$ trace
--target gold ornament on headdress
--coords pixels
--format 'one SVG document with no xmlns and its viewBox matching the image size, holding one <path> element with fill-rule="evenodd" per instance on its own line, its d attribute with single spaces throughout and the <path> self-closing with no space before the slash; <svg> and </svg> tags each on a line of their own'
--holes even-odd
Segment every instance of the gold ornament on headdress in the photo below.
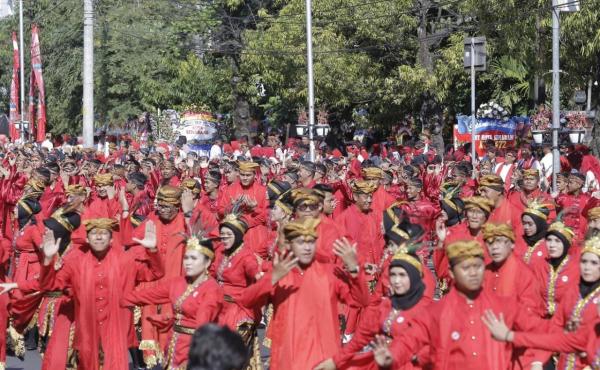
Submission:
<svg viewBox="0 0 600 370">
<path fill-rule="evenodd" d="M 322 197 L 316 192 L 312 189 L 304 188 L 299 188 L 297 189 L 293 189 L 290 194 L 294 207 L 301 203 L 306 204 L 318 204 L 322 202 Z"/>
<path fill-rule="evenodd" d="M 457 241 L 447 246 L 446 250 L 446 254 L 451 263 L 455 264 L 470 258 L 484 258 L 484 251 L 480 243 L 474 240 L 467 241 Z"/>
<path fill-rule="evenodd" d="M 529 213 L 537 216 L 543 219 L 543 220 L 547 220 L 548 216 L 548 215 L 541 211 L 544 209 L 548 209 L 550 205 L 544 204 L 542 204 L 539 200 L 535 199 L 528 203 L 527 207 L 524 211 L 523 213 Z"/>
<path fill-rule="evenodd" d="M 297 220 L 290 222 L 284 226 L 284 233 L 286 240 L 290 241 L 298 237 L 302 237 L 307 238 L 316 239 L 318 235 L 316 229 L 319 224 L 321 220 L 317 218 L 305 218 L 301 220 Z"/>
<path fill-rule="evenodd" d="M 410 240 L 410 235 L 404 230 L 399 227 L 398 224 L 394 224 L 389 230 L 388 233 L 394 233 L 402 238 L 406 240 Z"/>
<path fill-rule="evenodd" d="M 199 194 L 201 191 L 201 186 L 200 188 L 199 183 L 196 179 L 188 178 L 183 181 L 181 185 L 182 189 L 187 189 L 191 190 L 193 194 Z"/>
<path fill-rule="evenodd" d="M 384 175 L 384 172 L 381 168 L 377 167 L 369 167 L 361 169 L 361 173 L 363 179 L 368 180 L 375 180 L 382 179 Z"/>
<path fill-rule="evenodd" d="M 484 240 L 489 243 L 491 238 L 492 239 L 496 237 L 502 236 L 507 238 L 514 242 L 515 240 L 515 236 L 511 226 L 505 223 L 499 224 L 487 223 L 483 225 L 482 230 Z"/>
<path fill-rule="evenodd" d="M 275 205 L 281 209 L 285 214 L 290 215 L 293 213 L 293 209 L 287 204 L 278 199 L 278 200 L 275 201 Z"/>
<path fill-rule="evenodd" d="M 488 175 L 482 176 L 479 180 L 479 187 L 486 187 L 500 192 L 504 191 L 504 182 L 501 177 L 497 175 L 491 174 L 492 175 Z"/>
<path fill-rule="evenodd" d="M 160 187 L 156 196 L 156 199 L 159 204 L 164 204 L 176 206 L 179 206 L 181 201 L 181 196 L 182 192 L 180 188 L 168 185 Z"/>
<path fill-rule="evenodd" d="M 599 207 L 595 207 L 590 209 L 588 212 L 587 217 L 588 215 L 588 220 L 590 221 L 598 219 L 600 219 L 600 205 Z"/>
<path fill-rule="evenodd" d="M 235 214 L 232 213 L 225 216 L 221 223 L 221 226 L 226 224 L 232 226 L 243 234 L 247 231 L 248 227 L 246 223 L 242 220 Z"/>
<path fill-rule="evenodd" d="M 582 255 L 585 253 L 591 253 L 595 254 L 600 257 L 600 236 L 595 236 L 585 241 L 584 246 L 581 253 Z"/>
<path fill-rule="evenodd" d="M 458 213 L 460 213 L 463 211 L 461 210 L 460 210 L 457 204 L 453 201 L 452 200 L 452 196 L 449 195 L 451 194 L 448 194 L 441 200 L 443 204 L 447 205 L 449 207 Z"/>
<path fill-rule="evenodd" d="M 63 216 L 65 212 L 63 211 L 65 211 L 63 207 L 62 207 L 58 209 L 49 217 L 54 220 L 60 224 L 64 228 L 69 232 L 73 232 L 74 226 L 64 217 Z"/>
<path fill-rule="evenodd" d="M 539 172 L 537 169 L 528 169 L 522 171 L 522 176 L 523 178 L 528 177 L 533 177 L 538 178 L 540 177 Z"/>
<path fill-rule="evenodd" d="M 353 193 L 356 193 L 371 194 L 377 190 L 378 186 L 372 182 L 370 181 L 360 181 L 360 180 L 352 183 L 351 187 Z"/>
<path fill-rule="evenodd" d="M 420 260 L 414 256 L 410 254 L 408 248 L 404 247 L 405 248 L 399 248 L 393 256 L 391 261 L 397 260 L 404 261 L 410 264 L 414 267 L 419 271 L 422 276 L 423 274 L 423 268 L 422 264 Z"/>
<path fill-rule="evenodd" d="M 84 223 L 86 230 L 86 232 L 89 232 L 94 229 L 108 230 L 111 231 L 116 227 L 117 223 L 114 219 L 104 218 L 97 218 L 95 219 L 85 220 Z"/>
<path fill-rule="evenodd" d="M 68 185 L 66 191 L 66 193 L 69 197 L 69 195 L 80 196 L 86 196 L 87 194 L 86 188 L 79 184 L 74 184 L 72 185 Z"/>
<path fill-rule="evenodd" d="M 112 186 L 114 183 L 112 174 L 108 173 L 104 173 L 106 174 L 97 174 L 94 178 L 94 184 L 97 186 Z"/>
<path fill-rule="evenodd" d="M 237 161 L 240 173 L 241 172 L 255 172 L 258 167 L 259 169 L 259 164 L 254 162 L 248 161 Z"/>
<path fill-rule="evenodd" d="M 575 235 L 572 229 L 567 226 L 561 222 L 553 222 L 549 227 L 547 231 L 547 233 L 554 232 L 561 234 L 569 243 L 571 243 Z"/>
<path fill-rule="evenodd" d="M 473 197 L 466 198 L 464 201 L 466 210 L 476 208 L 478 208 L 482 210 L 488 214 L 490 214 L 494 206 L 493 202 L 490 200 L 486 198 L 478 196 L 471 196 Z"/>
<path fill-rule="evenodd" d="M 35 179 L 31 179 L 26 183 L 26 187 L 28 187 L 31 191 L 36 192 L 40 192 L 40 193 L 44 191 L 46 186 L 44 182 L 40 180 Z"/>
<path fill-rule="evenodd" d="M 30 206 L 23 200 L 27 199 L 24 197 L 18 201 L 18 206 L 19 206 L 25 210 L 30 216 L 33 212 Z"/>
<path fill-rule="evenodd" d="M 198 251 L 203 254 L 211 260 L 213 260 L 215 255 L 213 251 L 205 246 L 202 245 L 200 240 L 195 236 L 191 236 L 193 237 L 188 238 L 186 242 L 186 250 L 193 250 Z"/>
</svg>

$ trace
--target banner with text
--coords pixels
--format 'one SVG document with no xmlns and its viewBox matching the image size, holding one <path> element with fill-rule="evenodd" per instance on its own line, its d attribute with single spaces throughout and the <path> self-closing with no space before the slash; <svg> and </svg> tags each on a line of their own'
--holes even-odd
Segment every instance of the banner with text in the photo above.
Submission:
<svg viewBox="0 0 600 370">
<path fill-rule="evenodd" d="M 485 142 L 488 140 L 493 140 L 497 148 L 502 149 L 515 146 L 516 137 L 518 132 L 518 128 L 528 123 L 529 117 L 511 117 L 507 121 L 487 118 L 481 118 L 477 120 L 475 127 L 475 144 L 478 155 L 482 157 L 485 153 Z M 454 143 L 455 147 L 471 141 L 471 116 L 457 115 L 457 123 L 454 127 Z"/>
</svg>

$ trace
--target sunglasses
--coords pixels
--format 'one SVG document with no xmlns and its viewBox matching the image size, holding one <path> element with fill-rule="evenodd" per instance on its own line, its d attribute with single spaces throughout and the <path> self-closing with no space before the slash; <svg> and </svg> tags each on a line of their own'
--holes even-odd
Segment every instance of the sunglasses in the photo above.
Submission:
<svg viewBox="0 0 600 370">
<path fill-rule="evenodd" d="M 300 211 L 314 211 L 319 209 L 319 204 L 302 204 L 296 207 Z"/>
</svg>

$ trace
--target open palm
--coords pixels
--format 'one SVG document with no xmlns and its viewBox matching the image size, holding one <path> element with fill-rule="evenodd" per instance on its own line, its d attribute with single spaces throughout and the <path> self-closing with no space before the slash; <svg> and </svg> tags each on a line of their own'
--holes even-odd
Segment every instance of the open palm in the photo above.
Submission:
<svg viewBox="0 0 600 370">
<path fill-rule="evenodd" d="M 148 249 L 155 249 L 157 245 L 156 226 L 152 221 L 148 221 L 145 226 L 145 232 L 144 239 L 140 239 L 134 238 L 132 240 L 137 243 Z"/>
</svg>

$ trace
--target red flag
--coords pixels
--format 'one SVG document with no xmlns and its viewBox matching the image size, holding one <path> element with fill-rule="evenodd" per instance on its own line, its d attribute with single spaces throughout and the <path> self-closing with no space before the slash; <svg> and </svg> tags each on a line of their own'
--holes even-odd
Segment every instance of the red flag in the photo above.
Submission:
<svg viewBox="0 0 600 370">
<path fill-rule="evenodd" d="M 31 56 L 32 68 L 32 72 L 30 90 L 30 105 L 29 109 L 30 115 L 30 120 L 33 124 L 34 118 L 33 112 L 34 108 L 34 99 L 33 101 L 34 86 L 38 90 L 36 123 L 36 141 L 39 142 L 44 141 L 46 130 L 45 90 L 42 72 L 42 66 L 40 46 L 37 24 L 32 24 Z"/>
<path fill-rule="evenodd" d="M 17 40 L 15 31 L 12 33 L 13 49 L 13 72 L 10 90 L 9 119 L 9 132 L 11 140 L 15 141 L 15 140 L 19 139 L 19 132 L 16 127 L 17 122 L 20 120 L 19 99 L 19 70 L 20 66 L 19 61 L 19 52 Z"/>
</svg>

